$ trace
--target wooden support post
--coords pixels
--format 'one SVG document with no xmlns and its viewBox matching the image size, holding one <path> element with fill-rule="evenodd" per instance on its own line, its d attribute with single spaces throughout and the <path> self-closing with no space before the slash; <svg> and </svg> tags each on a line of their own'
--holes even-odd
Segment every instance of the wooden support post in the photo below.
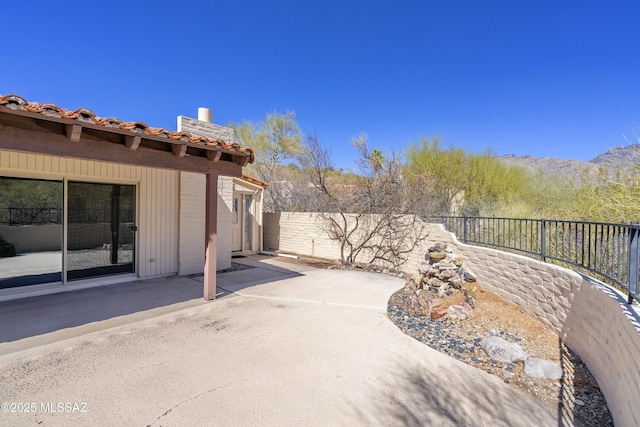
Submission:
<svg viewBox="0 0 640 427">
<path fill-rule="evenodd" d="M 216 271 L 217 249 L 217 198 L 218 176 L 214 171 L 209 171 L 206 175 L 206 196 L 205 241 L 204 287 L 204 300 L 210 300 L 215 299 L 216 293 Z"/>
</svg>

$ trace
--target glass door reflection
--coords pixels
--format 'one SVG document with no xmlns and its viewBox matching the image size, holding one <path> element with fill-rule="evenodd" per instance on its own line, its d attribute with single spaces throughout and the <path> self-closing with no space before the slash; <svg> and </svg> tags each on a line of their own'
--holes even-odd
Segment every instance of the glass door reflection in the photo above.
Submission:
<svg viewBox="0 0 640 427">
<path fill-rule="evenodd" d="M 63 202 L 63 183 L 59 181 L 0 177 L 0 289 L 17 287 L 62 281 Z"/>
<path fill-rule="evenodd" d="M 67 279 L 71 280 L 114 274 L 134 272 L 135 234 L 135 186 L 129 185 L 74 182 L 68 182 L 67 254 Z"/>
</svg>

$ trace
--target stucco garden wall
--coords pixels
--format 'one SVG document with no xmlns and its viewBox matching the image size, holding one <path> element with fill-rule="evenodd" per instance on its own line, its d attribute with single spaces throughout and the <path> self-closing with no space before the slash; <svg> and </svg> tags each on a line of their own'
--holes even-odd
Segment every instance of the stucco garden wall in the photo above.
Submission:
<svg viewBox="0 0 640 427">
<path fill-rule="evenodd" d="M 16 253 L 48 251 L 57 251 L 61 250 L 62 238 L 62 225 L 41 225 L 31 226 L 27 225 L 17 226 L 10 226 L 0 225 L 0 237 L 9 242 L 15 244 Z"/>
<path fill-rule="evenodd" d="M 315 213 L 268 213 L 263 215 L 263 225 L 264 229 L 263 242 L 265 250 L 273 250 L 330 259 L 340 259 L 340 246 L 335 242 L 330 240 L 322 228 L 321 218 Z"/>
<path fill-rule="evenodd" d="M 524 311 L 536 316 L 563 339 L 570 348 L 578 353 L 596 379 L 606 398 L 616 426 L 640 426 L 640 359 L 640 318 L 636 305 L 628 307 L 622 294 L 592 279 L 582 276 L 571 270 L 522 256 L 487 248 L 463 244 L 439 224 L 427 224 L 429 235 L 402 266 L 403 271 L 414 274 L 428 248 L 437 242 L 446 242 L 456 253 L 464 258 L 465 265 L 477 278 L 482 287 L 521 307 Z M 330 240 L 322 229 L 319 215 L 310 213 L 265 214 L 264 247 L 283 252 L 333 259 L 340 259 L 339 246 Z"/>
</svg>

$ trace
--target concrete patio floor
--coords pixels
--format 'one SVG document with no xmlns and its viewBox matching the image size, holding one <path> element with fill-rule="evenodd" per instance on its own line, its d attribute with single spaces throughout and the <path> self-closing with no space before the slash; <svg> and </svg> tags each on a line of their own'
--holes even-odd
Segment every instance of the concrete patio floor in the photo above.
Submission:
<svg viewBox="0 0 640 427">
<path fill-rule="evenodd" d="M 446 356 L 404 335 L 385 316 L 388 297 L 403 284 L 402 280 L 374 273 L 318 269 L 269 258 L 250 257 L 241 260 L 258 268 L 218 275 L 219 300 L 203 302 L 201 279 L 171 278 L 0 303 L 0 402 L 33 403 L 30 413 L 0 413 L 0 425 L 204 425 L 227 426 L 291 425 L 572 426 L 552 409 L 491 375 Z"/>
</svg>

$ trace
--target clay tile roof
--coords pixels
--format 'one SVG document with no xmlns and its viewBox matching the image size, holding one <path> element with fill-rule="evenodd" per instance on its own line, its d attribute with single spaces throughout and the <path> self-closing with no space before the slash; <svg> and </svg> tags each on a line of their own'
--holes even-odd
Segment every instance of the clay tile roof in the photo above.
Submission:
<svg viewBox="0 0 640 427">
<path fill-rule="evenodd" d="M 148 136 L 160 137 L 219 148 L 245 154 L 250 157 L 249 163 L 253 163 L 255 158 L 253 149 L 241 146 L 237 143 L 228 143 L 223 141 L 202 136 L 192 135 L 188 132 L 177 132 L 162 128 L 151 128 L 146 124 L 142 122 L 124 122 L 116 118 L 101 118 L 97 116 L 90 110 L 85 108 L 81 108 L 71 111 L 60 107 L 54 104 L 46 103 L 41 104 L 28 101 L 21 97 L 13 94 L 3 95 L 0 94 L 0 106 L 4 106 L 14 110 L 20 110 L 38 113 L 48 116 L 76 120 L 88 123 L 92 123 L 109 128 L 118 128 L 129 131 L 147 134 Z"/>
<path fill-rule="evenodd" d="M 269 187 L 269 184 L 263 181 L 245 174 L 242 174 L 242 179 L 248 182 L 262 187 L 266 189 Z"/>
</svg>

